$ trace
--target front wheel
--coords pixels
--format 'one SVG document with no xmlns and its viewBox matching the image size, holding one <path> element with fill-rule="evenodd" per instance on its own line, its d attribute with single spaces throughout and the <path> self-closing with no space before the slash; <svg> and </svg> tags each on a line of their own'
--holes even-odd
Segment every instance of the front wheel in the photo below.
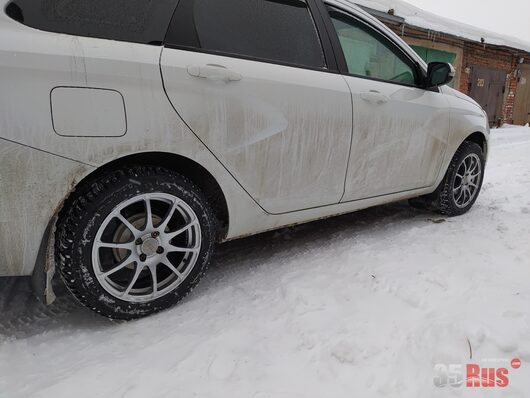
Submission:
<svg viewBox="0 0 530 398">
<path fill-rule="evenodd" d="M 481 190 L 484 177 L 484 173 L 485 163 L 483 151 L 479 145 L 475 143 L 466 141 L 460 147 L 453 158 L 443 183 L 439 198 L 439 209 L 440 213 L 450 216 L 456 216 L 464 214 L 468 212 L 474 204 L 478 197 Z"/>
<path fill-rule="evenodd" d="M 128 320 L 145 316 L 169 307 L 177 303 L 193 289 L 208 267 L 216 239 L 215 219 L 206 200 L 198 188 L 185 178 L 169 170 L 151 167 L 134 167 L 108 174 L 77 190 L 72 199 L 67 204 L 58 224 L 56 239 L 56 258 L 62 278 L 69 289 L 83 305 L 109 318 Z"/>
<path fill-rule="evenodd" d="M 409 202 L 413 207 L 424 210 L 432 210 L 451 217 L 462 215 L 469 211 L 477 199 L 483 183 L 485 162 L 483 152 L 480 146 L 475 143 L 466 141 L 459 147 L 452 160 L 443 181 L 435 192 L 426 196 L 409 200 Z"/>
</svg>

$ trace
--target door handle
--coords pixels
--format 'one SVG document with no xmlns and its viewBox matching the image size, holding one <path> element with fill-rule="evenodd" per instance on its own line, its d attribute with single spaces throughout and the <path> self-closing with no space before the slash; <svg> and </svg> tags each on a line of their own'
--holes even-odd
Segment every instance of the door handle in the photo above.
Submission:
<svg viewBox="0 0 530 398">
<path fill-rule="evenodd" d="M 389 97 L 377 91 L 373 90 L 370 91 L 361 93 L 360 96 L 362 99 L 366 101 L 374 104 L 381 105 L 386 103 L 389 101 Z"/>
<path fill-rule="evenodd" d="M 242 80 L 242 75 L 233 71 L 232 71 L 221 65 L 207 64 L 209 65 L 196 65 L 188 66 L 187 70 L 188 74 L 195 77 L 208 79 L 218 81 L 223 81 L 227 83 L 232 82 L 238 81 Z"/>
</svg>

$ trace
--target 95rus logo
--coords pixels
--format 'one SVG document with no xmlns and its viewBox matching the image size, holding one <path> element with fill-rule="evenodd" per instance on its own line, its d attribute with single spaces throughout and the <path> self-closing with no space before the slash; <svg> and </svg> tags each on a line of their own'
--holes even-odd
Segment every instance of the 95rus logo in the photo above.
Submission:
<svg viewBox="0 0 530 398">
<path fill-rule="evenodd" d="M 501 367 L 482 366 L 476 363 L 462 364 L 439 364 L 435 365 L 434 370 L 435 374 L 434 379 L 434 385 L 437 387 L 445 387 L 449 386 L 454 387 L 479 388 L 505 388 L 509 386 L 510 380 L 510 371 L 519 369 L 521 366 L 521 360 L 516 358 L 510 361 L 506 360 L 499 361 L 506 365 Z"/>
</svg>

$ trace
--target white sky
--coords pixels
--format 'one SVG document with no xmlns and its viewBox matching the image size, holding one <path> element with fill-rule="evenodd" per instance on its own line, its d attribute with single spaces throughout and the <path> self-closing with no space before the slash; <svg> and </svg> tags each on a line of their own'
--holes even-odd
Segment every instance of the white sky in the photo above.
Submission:
<svg viewBox="0 0 530 398">
<path fill-rule="evenodd" d="M 405 0 L 409 3 L 430 12 L 495 32 L 510 35 L 526 41 L 530 42 L 530 0 Z"/>
</svg>

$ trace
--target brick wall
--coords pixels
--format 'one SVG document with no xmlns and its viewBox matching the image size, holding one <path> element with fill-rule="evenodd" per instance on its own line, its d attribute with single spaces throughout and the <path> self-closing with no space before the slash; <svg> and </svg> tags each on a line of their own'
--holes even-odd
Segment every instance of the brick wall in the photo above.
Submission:
<svg viewBox="0 0 530 398">
<path fill-rule="evenodd" d="M 513 123 L 513 111 L 517 82 L 515 75 L 520 55 L 514 50 L 471 42 L 465 42 L 464 47 L 464 58 L 462 66 L 459 91 L 469 95 L 470 79 L 469 69 L 473 66 L 481 66 L 504 71 L 507 77 L 505 89 L 504 101 L 502 108 L 502 118 L 504 123 Z"/>
</svg>

